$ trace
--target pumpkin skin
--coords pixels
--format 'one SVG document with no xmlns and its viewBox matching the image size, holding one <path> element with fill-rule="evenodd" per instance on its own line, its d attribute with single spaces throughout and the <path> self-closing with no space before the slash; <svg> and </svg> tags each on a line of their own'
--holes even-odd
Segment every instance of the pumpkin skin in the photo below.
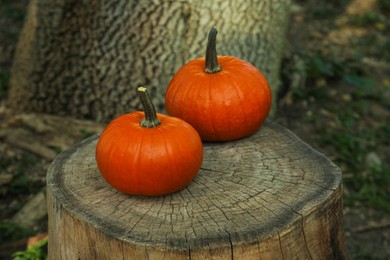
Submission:
<svg viewBox="0 0 390 260">
<path fill-rule="evenodd" d="M 199 58 L 191 61 L 184 65 L 174 76 L 169 84 L 165 97 L 166 109 L 169 115 L 181 118 L 190 124 L 196 129 L 203 140 L 208 141 L 228 141 L 242 138 L 253 134 L 261 125 L 270 111 L 272 98 L 270 89 L 267 80 L 259 70 L 248 62 L 232 56 L 219 56 L 217 57 L 221 70 L 215 73 L 209 73 L 204 70 L 205 66 L 205 58 Z"/>
<path fill-rule="evenodd" d="M 99 170 L 106 181 L 113 187 L 121 192 L 128 194 L 152 196 L 169 194 L 180 190 L 184 188 L 191 182 L 198 172 L 203 160 L 203 147 L 202 142 L 197 132 L 187 123 L 180 119 L 161 114 L 156 114 L 161 123 L 157 127 L 147 128 L 140 125 L 140 121 L 145 117 L 143 112 L 133 112 L 119 117 L 112 121 L 105 129 L 101 135 L 96 147 L 96 159 Z"/>
</svg>

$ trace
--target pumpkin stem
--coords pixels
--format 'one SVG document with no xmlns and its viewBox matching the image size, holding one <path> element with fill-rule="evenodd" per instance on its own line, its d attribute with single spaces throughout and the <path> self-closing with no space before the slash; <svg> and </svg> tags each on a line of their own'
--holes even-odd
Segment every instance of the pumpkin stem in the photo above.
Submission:
<svg viewBox="0 0 390 260">
<path fill-rule="evenodd" d="M 145 118 L 141 120 L 140 124 L 142 127 L 149 128 L 157 127 L 161 123 L 157 117 L 156 111 L 154 106 L 148 93 L 148 90 L 144 87 L 139 87 L 137 90 L 138 95 L 140 99 L 142 106 L 144 110 Z"/>
<path fill-rule="evenodd" d="M 216 37 L 218 32 L 216 28 L 213 26 L 210 31 L 208 37 L 205 60 L 205 66 L 204 71 L 208 73 L 213 74 L 218 72 L 221 70 L 221 66 L 218 63 L 216 48 Z"/>
</svg>

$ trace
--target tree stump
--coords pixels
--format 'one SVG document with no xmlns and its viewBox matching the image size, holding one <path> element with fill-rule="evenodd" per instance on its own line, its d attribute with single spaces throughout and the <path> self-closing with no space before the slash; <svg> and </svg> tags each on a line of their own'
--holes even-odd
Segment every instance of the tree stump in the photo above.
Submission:
<svg viewBox="0 0 390 260">
<path fill-rule="evenodd" d="M 234 142 L 204 143 L 204 161 L 197 177 L 186 189 L 170 195 L 157 197 L 130 196 L 119 193 L 108 185 L 101 176 L 96 166 L 95 157 L 96 136 L 86 140 L 58 156 L 48 171 L 47 188 L 49 219 L 49 259 L 326 259 L 347 259 L 342 222 L 342 199 L 341 172 L 338 167 L 286 129 L 275 123 L 266 122 L 255 135 Z"/>
</svg>

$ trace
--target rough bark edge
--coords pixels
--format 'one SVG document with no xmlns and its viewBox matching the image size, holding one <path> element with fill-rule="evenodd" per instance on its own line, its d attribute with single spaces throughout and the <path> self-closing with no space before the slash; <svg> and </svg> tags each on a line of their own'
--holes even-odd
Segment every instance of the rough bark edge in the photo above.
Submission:
<svg viewBox="0 0 390 260">
<path fill-rule="evenodd" d="M 16 48 L 11 70 L 10 88 L 8 96 L 7 103 L 14 111 L 24 111 L 28 108 L 27 102 L 21 102 L 21 97 L 25 100 L 30 99 L 33 95 L 30 85 L 32 72 L 33 71 L 36 58 L 33 50 L 37 45 L 37 29 L 37 25 L 39 22 L 37 16 L 38 11 L 37 4 L 37 0 L 31 0 L 28 5 L 26 18 L 21 31 Z M 16 97 L 17 102 L 13 102 Z M 25 91 L 22 95 L 19 93 Z"/>
<path fill-rule="evenodd" d="M 249 243 L 245 242 L 236 243 L 230 240 L 228 245 L 217 247 L 192 248 L 189 244 L 186 250 L 182 248 L 179 250 L 168 246 L 162 247 L 157 247 L 153 244 L 143 244 L 129 243 L 113 237 L 107 237 L 106 233 L 100 230 L 90 223 L 85 222 L 72 216 L 58 201 L 53 200 L 53 194 L 49 191 L 48 193 L 49 223 L 52 227 L 49 231 L 50 240 L 49 245 L 49 259 L 111 259 L 115 258 L 132 259 L 159 259 L 163 258 L 174 259 L 204 259 L 214 257 L 221 257 L 224 259 L 256 259 L 259 257 L 267 259 L 275 256 L 279 250 L 279 259 L 287 259 L 291 255 L 285 243 L 289 239 L 292 232 L 298 232 L 305 237 L 305 222 L 302 218 L 302 226 L 292 223 L 291 225 L 292 229 L 287 229 L 282 232 L 275 229 L 275 234 L 271 236 L 258 240 Z M 315 259 L 348 259 L 344 247 L 342 232 L 336 223 L 328 233 L 326 237 L 321 237 L 315 236 L 317 241 L 327 240 L 325 244 L 321 244 L 321 251 L 311 247 L 305 240 L 300 257 Z M 341 188 L 328 204 L 332 204 L 333 199 L 337 200 L 342 193 Z M 110 248 L 112 250 L 98 250 L 102 247 L 106 249 Z M 69 230 L 79 231 L 77 235 Z M 310 215 L 304 218 L 308 219 L 315 216 Z M 292 234 L 292 239 L 297 238 L 297 236 Z M 342 207 L 339 208 L 342 215 Z M 54 221 L 55 217 L 60 219 Z M 325 222 L 329 219 L 325 217 Z M 78 239 L 71 239 L 75 237 Z"/>
</svg>

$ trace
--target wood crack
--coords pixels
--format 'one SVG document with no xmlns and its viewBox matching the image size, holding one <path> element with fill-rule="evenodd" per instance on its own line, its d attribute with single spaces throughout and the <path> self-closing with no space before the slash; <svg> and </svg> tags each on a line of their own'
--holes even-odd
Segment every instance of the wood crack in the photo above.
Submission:
<svg viewBox="0 0 390 260">
<path fill-rule="evenodd" d="M 313 258 L 309 249 L 306 238 L 304 226 L 304 219 L 303 214 L 297 211 L 289 205 L 285 203 L 284 202 L 277 199 L 277 201 L 288 207 L 296 214 L 300 216 L 301 228 L 302 234 L 304 241 L 306 249 L 309 255 L 310 259 L 314 259 Z"/>
<path fill-rule="evenodd" d="M 199 168 L 202 170 L 208 171 L 221 173 L 226 174 L 230 174 L 228 175 L 233 174 L 235 173 L 233 172 L 227 172 L 214 169 L 209 169 L 201 167 Z"/>
<path fill-rule="evenodd" d="M 191 248 L 190 244 L 188 240 L 187 234 L 185 231 L 185 240 L 188 247 L 188 259 L 191 260 L 192 259 L 191 252 Z"/>
<path fill-rule="evenodd" d="M 283 260 L 285 259 L 283 251 L 283 247 L 282 246 L 280 233 L 278 229 L 276 228 L 274 229 L 277 231 L 279 244 L 280 251 L 282 256 L 282 260 Z"/>
<path fill-rule="evenodd" d="M 230 232 L 226 230 L 225 231 L 228 235 L 230 246 L 231 260 L 235 259 L 234 258 L 233 247 L 233 245 Z"/>
<path fill-rule="evenodd" d="M 126 232 L 125 237 L 126 237 L 130 236 L 128 235 L 132 233 L 133 229 L 137 227 L 137 226 L 146 215 L 147 217 L 148 212 L 152 209 L 154 205 L 152 203 L 151 205 L 147 211 L 145 212 L 144 213 L 133 226 L 131 229 Z"/>
<path fill-rule="evenodd" d="M 313 184 L 325 190 L 334 191 L 338 190 L 336 189 L 338 188 L 331 188 L 325 187 L 321 185 L 320 185 L 317 183 L 313 181 L 314 182 L 310 182 Z"/>
<path fill-rule="evenodd" d="M 310 257 L 310 259 L 314 260 L 313 259 L 313 258 L 310 251 L 307 241 L 305 232 L 304 223 L 304 218 L 302 214 L 298 213 L 300 215 L 301 219 L 301 223 L 302 233 L 304 240 L 306 249 Z"/>
</svg>

